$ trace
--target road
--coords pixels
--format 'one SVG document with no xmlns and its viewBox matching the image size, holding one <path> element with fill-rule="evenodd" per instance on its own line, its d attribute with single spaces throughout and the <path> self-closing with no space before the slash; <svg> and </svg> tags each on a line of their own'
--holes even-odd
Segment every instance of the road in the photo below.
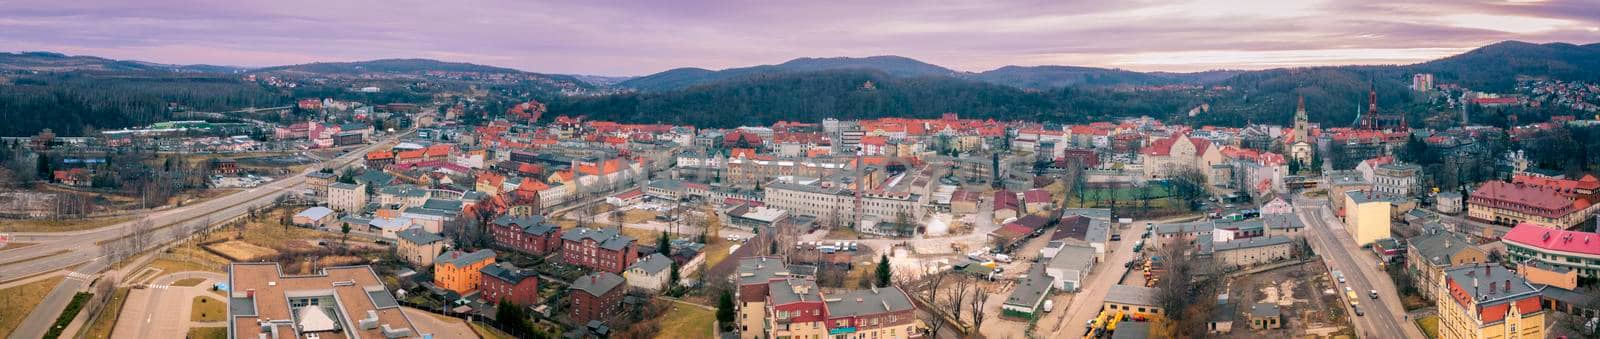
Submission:
<svg viewBox="0 0 1600 339">
<path fill-rule="evenodd" d="M 1085 332 L 1084 324 L 1099 314 L 1105 297 L 1112 286 L 1117 285 L 1129 269 L 1124 265 L 1134 258 L 1133 247 L 1144 231 L 1144 222 L 1135 222 L 1125 230 L 1119 231 L 1124 240 L 1109 242 L 1112 251 L 1106 254 L 1106 260 L 1095 265 L 1088 280 L 1077 294 L 1073 296 L 1071 304 L 1066 306 L 1064 312 L 1045 316 L 1066 317 L 1058 322 L 1056 327 L 1049 329 L 1051 338 L 1079 337 Z"/>
<path fill-rule="evenodd" d="M 148 214 L 145 218 L 92 230 L 56 233 L 16 233 L 14 241 L 39 243 L 28 247 L 0 252 L 0 263 L 12 263 L 0 265 L 0 283 L 83 264 L 69 271 L 69 276 L 88 277 L 81 279 L 65 279 L 32 311 L 10 338 L 37 338 L 43 335 L 74 293 L 87 287 L 95 275 L 110 266 L 97 243 L 122 237 L 131 226 L 143 220 L 148 220 L 159 226 L 226 220 L 247 213 L 252 206 L 267 205 L 286 192 L 298 190 L 305 181 L 305 175 L 317 170 L 313 168 L 292 176 L 274 181 L 262 186 L 188 206 Z M 330 167 L 341 168 L 362 159 L 365 153 L 390 144 L 412 132 L 408 131 L 361 149 L 352 151 L 331 161 Z M 188 236 L 186 227 L 163 227 L 154 232 L 151 248 Z"/>
<path fill-rule="evenodd" d="M 1387 338 L 1399 336 L 1406 338 L 1424 338 L 1416 326 L 1410 324 L 1392 281 L 1385 272 L 1377 267 L 1378 258 L 1355 243 L 1340 221 L 1334 218 L 1325 200 L 1302 198 L 1294 201 L 1296 212 L 1310 231 L 1306 233 L 1308 242 L 1330 268 L 1342 272 L 1347 281 L 1340 287 L 1350 287 L 1358 296 L 1358 303 L 1366 315 L 1356 317 L 1346 305 L 1346 313 L 1350 315 L 1359 338 Z M 1370 289 L 1379 291 L 1380 300 L 1373 300 L 1368 297 Z M 1344 292 L 1341 288 L 1337 291 L 1343 296 Z"/>
</svg>

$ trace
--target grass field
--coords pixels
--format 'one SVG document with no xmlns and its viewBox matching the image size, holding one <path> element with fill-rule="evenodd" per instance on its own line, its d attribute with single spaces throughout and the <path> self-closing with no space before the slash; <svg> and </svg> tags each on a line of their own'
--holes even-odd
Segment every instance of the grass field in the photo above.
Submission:
<svg viewBox="0 0 1600 339">
<path fill-rule="evenodd" d="M 474 332 L 478 334 L 481 338 L 490 339 L 513 339 L 516 338 L 502 331 L 478 322 L 470 322 L 471 326 Z"/>
<path fill-rule="evenodd" d="M 194 297 L 192 302 L 191 321 L 204 322 L 223 321 L 226 317 L 226 304 L 214 298 L 204 296 Z"/>
<path fill-rule="evenodd" d="M 227 339 L 227 327 L 196 327 L 194 328 L 190 328 L 186 338 L 190 339 Z"/>
<path fill-rule="evenodd" d="M 672 307 L 662 319 L 660 325 L 660 332 L 656 334 L 655 338 L 699 338 L 709 336 L 715 319 L 715 313 L 711 310 L 673 302 Z"/>
<path fill-rule="evenodd" d="M 223 242 L 209 245 L 207 247 L 225 255 L 244 261 L 251 261 L 255 259 L 277 255 L 278 251 L 273 249 L 255 245 L 251 243 L 237 240 L 231 240 Z"/>
<path fill-rule="evenodd" d="M 13 232 L 66 232 L 93 229 L 132 220 L 131 215 L 121 217 L 113 217 L 78 219 L 51 220 L 47 219 L 4 219 L 0 224 L 4 224 L 4 227 L 0 227 L 0 231 Z"/>
<path fill-rule="evenodd" d="M 93 339 L 102 339 L 109 338 L 129 292 L 130 288 L 118 288 L 114 293 L 106 306 L 100 310 L 95 321 L 86 328 L 84 334 L 84 338 Z"/>
<path fill-rule="evenodd" d="M 1415 322 L 1427 338 L 1438 338 L 1439 316 L 1428 316 L 1426 317 L 1418 318 Z"/>
<path fill-rule="evenodd" d="M 58 284 L 66 277 L 57 276 L 22 285 L 0 290 L 0 336 L 9 336 L 38 303 Z"/>
<path fill-rule="evenodd" d="M 161 269 L 163 275 L 176 272 L 189 271 L 222 272 L 222 270 L 190 262 L 161 259 L 152 260 L 152 261 L 146 266 Z"/>
<path fill-rule="evenodd" d="M 173 285 L 171 286 L 191 287 L 197 286 L 205 281 L 205 279 L 199 278 L 187 278 L 176 281 L 170 285 Z"/>
<path fill-rule="evenodd" d="M 652 220 L 659 214 L 652 211 L 636 209 L 633 209 L 622 212 L 622 219 L 624 223 L 631 224 L 641 223 Z"/>
</svg>

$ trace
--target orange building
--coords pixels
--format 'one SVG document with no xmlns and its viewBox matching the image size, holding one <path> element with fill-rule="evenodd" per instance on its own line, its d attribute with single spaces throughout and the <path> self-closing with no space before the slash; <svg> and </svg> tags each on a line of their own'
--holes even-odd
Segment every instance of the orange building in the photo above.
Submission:
<svg viewBox="0 0 1600 339">
<path fill-rule="evenodd" d="M 434 282 L 438 287 L 464 294 L 470 293 L 478 288 L 481 282 L 481 276 L 480 271 L 483 267 L 494 263 L 496 254 L 491 250 L 484 249 L 469 253 L 456 250 L 449 251 L 438 256 L 434 261 Z"/>
</svg>

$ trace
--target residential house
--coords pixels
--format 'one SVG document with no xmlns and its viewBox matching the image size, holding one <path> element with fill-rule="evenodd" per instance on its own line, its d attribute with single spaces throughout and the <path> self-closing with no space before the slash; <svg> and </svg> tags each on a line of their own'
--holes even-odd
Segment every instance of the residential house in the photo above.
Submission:
<svg viewBox="0 0 1600 339">
<path fill-rule="evenodd" d="M 442 253 L 445 245 L 445 238 L 437 234 L 427 232 L 419 228 L 413 228 L 397 233 L 396 250 L 396 255 L 407 262 L 418 267 L 432 267 L 436 256 Z"/>
<path fill-rule="evenodd" d="M 461 294 L 467 294 L 478 289 L 481 282 L 480 270 L 484 267 L 494 263 L 496 255 L 492 250 L 483 249 L 469 253 L 458 250 L 447 251 L 434 258 L 434 284 L 441 288 Z"/>
<path fill-rule="evenodd" d="M 484 266 L 480 270 L 480 299 L 493 303 L 504 301 L 520 307 L 528 307 L 537 304 L 540 300 L 537 273 L 531 270 L 519 268 L 508 262 Z"/>
<path fill-rule="evenodd" d="M 654 291 L 660 291 L 669 286 L 670 272 L 673 260 L 659 253 L 655 253 L 641 259 L 629 266 L 623 275 L 630 287 Z"/>
<path fill-rule="evenodd" d="M 602 321 L 620 314 L 622 301 L 625 291 L 625 279 L 619 275 L 608 272 L 596 272 L 580 277 L 573 281 L 570 287 L 570 316 L 574 323 L 586 323 L 597 320 Z"/>
<path fill-rule="evenodd" d="M 562 242 L 562 255 L 565 262 L 606 272 L 621 273 L 625 271 L 626 267 L 637 260 L 636 239 L 621 234 L 615 229 L 576 228 L 564 232 L 561 236 Z"/>
</svg>

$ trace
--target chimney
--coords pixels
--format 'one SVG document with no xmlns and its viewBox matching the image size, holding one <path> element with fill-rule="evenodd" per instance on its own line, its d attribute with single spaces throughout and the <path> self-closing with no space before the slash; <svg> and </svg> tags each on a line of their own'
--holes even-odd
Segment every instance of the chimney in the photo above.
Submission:
<svg viewBox="0 0 1600 339">
<path fill-rule="evenodd" d="M 1492 273 L 1491 266 L 1487 264 L 1486 263 L 1483 267 L 1484 269 L 1484 273 L 1486 278 L 1492 276 Z"/>
<path fill-rule="evenodd" d="M 591 280 L 591 284 L 597 284 L 597 279 L 598 275 L 596 274 L 597 275 L 592 275 L 590 276 Z"/>
<path fill-rule="evenodd" d="M 1509 279 L 1506 279 L 1502 288 L 1503 288 L 1503 292 L 1509 292 L 1511 284 L 1510 283 Z"/>
<path fill-rule="evenodd" d="M 460 254 L 460 252 L 458 251 L 452 251 L 451 254 L 452 259 L 458 259 Z"/>
<path fill-rule="evenodd" d="M 1497 288 L 1496 289 L 1497 282 L 1495 282 L 1491 281 L 1490 286 L 1490 288 L 1488 292 L 1490 295 L 1494 294 Z"/>
</svg>

